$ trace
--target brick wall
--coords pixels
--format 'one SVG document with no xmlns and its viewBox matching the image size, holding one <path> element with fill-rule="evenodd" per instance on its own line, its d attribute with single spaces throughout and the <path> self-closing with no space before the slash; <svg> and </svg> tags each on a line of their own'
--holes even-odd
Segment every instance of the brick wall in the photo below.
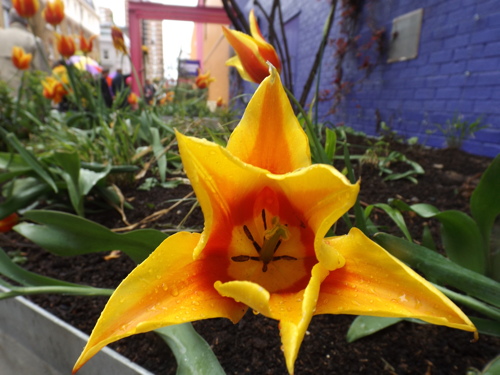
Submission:
<svg viewBox="0 0 500 375">
<path fill-rule="evenodd" d="M 406 137 L 418 136 L 420 142 L 430 146 L 445 147 L 445 139 L 434 124 L 443 124 L 458 114 L 471 122 L 481 115 L 483 123 L 491 125 L 465 142 L 462 149 L 480 155 L 496 156 L 500 151 L 500 4 L 498 0 L 365 0 L 365 13 L 362 16 L 362 27 L 358 30 L 361 44 L 371 36 L 366 24 L 367 19 L 385 28 L 389 37 L 393 18 L 423 7 L 422 28 L 417 58 L 401 62 L 387 63 L 387 56 L 382 56 L 369 76 L 359 69 L 361 62 L 356 56 L 348 55 L 344 61 L 344 80 L 357 83 L 350 93 L 346 95 L 334 115 L 329 113 L 333 101 L 325 101 L 320 104 L 321 121 L 333 124 L 342 123 L 372 135 L 376 134 L 378 121 L 383 121 L 400 134 Z M 329 8 L 329 1 L 323 0 L 282 1 L 284 9 L 284 19 L 299 15 L 299 32 L 296 79 L 296 92 L 300 94 L 315 55 Z M 321 90 L 333 88 L 335 58 L 333 45 L 326 50 L 321 72 Z M 337 9 L 335 25 L 329 37 L 339 38 L 340 9 Z M 249 10 L 251 1 L 241 1 L 244 10 Z M 270 8 L 271 0 L 260 1 L 266 9 Z"/>
</svg>

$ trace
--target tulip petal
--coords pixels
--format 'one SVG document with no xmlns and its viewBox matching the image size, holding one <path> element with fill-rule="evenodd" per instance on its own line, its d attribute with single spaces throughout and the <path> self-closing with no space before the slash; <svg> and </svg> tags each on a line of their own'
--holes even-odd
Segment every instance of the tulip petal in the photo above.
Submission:
<svg viewBox="0 0 500 375">
<path fill-rule="evenodd" d="M 279 58 L 273 46 L 264 39 L 261 32 L 256 18 L 253 9 L 252 9 L 249 15 L 250 32 L 253 38 L 258 47 L 259 52 L 263 59 L 272 63 L 279 72 L 281 71 L 281 63 Z"/>
<path fill-rule="evenodd" d="M 216 317 L 227 317 L 235 323 L 241 319 L 247 309 L 244 305 L 223 297 L 213 288 L 215 281 L 226 272 L 219 259 L 193 261 L 192 252 L 200 238 L 199 234 L 180 232 L 168 238 L 141 264 L 129 274 L 112 295 L 101 315 L 84 350 L 74 367 L 74 373 L 104 346 L 119 339 L 135 334 L 149 331 L 160 327 Z"/>
<path fill-rule="evenodd" d="M 298 211 L 303 213 L 308 225 L 315 234 L 315 249 L 317 258 L 327 269 L 332 270 L 342 266 L 343 262 L 340 255 L 340 264 L 338 258 L 332 255 L 338 253 L 330 248 L 325 248 L 323 239 L 330 227 L 346 212 L 354 205 L 359 189 L 359 183 L 351 184 L 346 177 L 331 166 L 320 164 L 316 164 L 306 169 L 303 169 L 294 173 L 278 177 L 280 181 L 280 186 L 296 207 Z"/>
<path fill-rule="evenodd" d="M 292 374 L 295 361 L 297 357 L 300 346 L 315 310 L 321 283 L 329 273 L 321 264 L 316 264 L 312 270 L 312 276 L 305 290 L 294 293 L 275 293 L 271 294 L 265 289 L 258 284 L 246 281 L 233 281 L 225 283 L 217 282 L 214 287 L 221 295 L 232 298 L 236 301 L 244 303 L 255 311 L 273 319 L 280 320 L 280 332 L 288 371 Z"/>
<path fill-rule="evenodd" d="M 230 58 L 226 61 L 226 65 L 228 66 L 232 66 L 236 68 L 242 79 L 249 81 L 253 81 L 249 74 L 247 73 L 242 64 L 241 61 L 237 55 Z"/>
<path fill-rule="evenodd" d="M 223 27 L 223 32 L 229 42 L 239 57 L 243 67 L 254 83 L 259 83 L 269 75 L 268 67 L 265 59 L 260 54 L 258 45 L 252 37 L 239 31 L 231 30 L 224 26 Z"/>
<path fill-rule="evenodd" d="M 197 258 L 209 239 L 217 243 L 215 247 L 227 256 L 227 248 L 231 240 L 230 235 L 233 226 L 234 216 L 243 213 L 232 210 L 242 198 L 249 195 L 262 187 L 265 179 L 265 173 L 257 168 L 244 164 L 220 146 L 206 140 L 185 136 L 177 132 L 177 139 L 185 170 L 191 182 L 203 212 L 205 221 L 205 226 L 201 239 L 194 252 L 194 257 Z M 213 233 L 221 233 L 214 237 Z"/>
<path fill-rule="evenodd" d="M 384 249 L 364 235 L 360 230 L 353 228 L 348 235 L 324 239 L 326 244 L 342 254 L 346 260 L 345 266 L 330 273 L 321 286 L 320 296 L 317 306 L 316 314 L 349 314 L 392 317 L 410 317 L 420 319 L 430 323 L 475 332 L 476 328 L 465 314 L 447 298 L 427 281 L 400 261 L 389 254 Z"/>
<path fill-rule="evenodd" d="M 309 144 L 307 136 L 300 125 L 295 115 L 281 83 L 280 78 L 275 69 L 271 69 L 271 76 L 265 79 L 258 88 L 250 101 L 241 121 L 232 133 L 227 147 L 228 151 L 245 162 L 267 170 L 275 174 L 291 172 L 297 169 L 311 165 Z"/>
<path fill-rule="evenodd" d="M 259 313 L 269 317 L 271 316 L 269 305 L 270 294 L 267 290 L 255 283 L 247 281 L 232 281 L 224 283 L 219 281 L 215 283 L 214 288 L 223 296 L 232 298 L 237 302 L 243 303 Z"/>
</svg>

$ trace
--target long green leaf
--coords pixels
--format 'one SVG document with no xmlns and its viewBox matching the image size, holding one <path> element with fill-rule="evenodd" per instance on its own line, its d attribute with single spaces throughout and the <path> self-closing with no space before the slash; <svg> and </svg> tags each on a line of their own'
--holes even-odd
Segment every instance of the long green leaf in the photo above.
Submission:
<svg viewBox="0 0 500 375">
<path fill-rule="evenodd" d="M 498 155 L 492 162 L 483 175 L 477 187 L 472 194 L 470 203 L 471 207 L 471 213 L 477 224 L 486 244 L 490 244 L 490 237 L 493 225 L 500 212 L 500 155 Z M 492 274 L 495 269 L 490 269 Z"/>
<path fill-rule="evenodd" d="M 451 210 L 441 212 L 434 206 L 427 204 L 417 204 L 409 206 L 403 202 L 395 199 L 392 204 L 402 210 L 410 210 L 425 218 L 434 218 L 441 222 L 441 234 L 445 251 L 449 258 L 456 263 L 462 266 L 482 274 L 486 274 L 487 262 L 487 258 L 485 250 L 486 246 L 476 223 L 471 217 L 461 211 Z"/>
<path fill-rule="evenodd" d="M 194 329 L 191 324 L 178 324 L 180 325 L 168 326 L 155 330 L 168 344 L 176 358 L 178 366 L 177 375 L 223 375 L 225 373 L 210 347 L 207 343 Z"/>
<path fill-rule="evenodd" d="M 403 318 L 375 317 L 377 316 L 358 316 L 352 323 L 348 330 L 346 338 L 349 343 L 353 342 L 359 339 L 370 335 L 400 322 L 404 320 Z"/>
<path fill-rule="evenodd" d="M 333 130 L 329 128 L 326 128 L 325 131 L 326 138 L 325 139 L 325 152 L 329 160 L 333 160 L 336 151 L 337 133 Z"/>
<path fill-rule="evenodd" d="M 411 241 L 412 239 L 401 212 L 387 204 L 381 203 L 377 204 L 374 204 L 374 206 L 385 211 L 398 227 L 403 233 L 408 240 Z"/>
<path fill-rule="evenodd" d="M 481 374 L 484 375 L 496 375 L 500 374 L 500 355 L 496 357 L 486 365 Z"/>
<path fill-rule="evenodd" d="M 25 148 L 13 133 L 8 133 L 2 130 L 2 132 L 9 143 L 19 154 L 25 161 L 34 171 L 44 181 L 55 191 L 53 192 L 59 192 L 56 184 L 44 166 L 30 151 Z"/>
<path fill-rule="evenodd" d="M 54 160 L 59 167 L 58 172 L 62 177 L 66 183 L 71 202 L 74 209 L 79 216 L 84 216 L 83 207 L 83 200 L 79 182 L 80 174 L 80 160 L 77 152 L 68 153 L 66 152 L 55 152 L 53 158 Z"/>
<path fill-rule="evenodd" d="M 58 293 L 82 295 L 111 295 L 112 289 L 103 289 L 82 285 L 67 282 L 44 276 L 28 271 L 19 266 L 12 261 L 4 251 L 0 247 L 0 275 L 9 279 L 22 285 L 21 287 L 12 285 L 4 281 L 0 283 L 9 289 L 9 291 L 0 293 L 0 300 L 13 297 L 20 295 L 50 293 Z"/>
<path fill-rule="evenodd" d="M 411 267 L 421 271 L 425 276 L 434 280 L 439 284 L 444 285 L 448 284 L 474 297 L 489 303 L 500 308 L 500 283 L 480 274 L 460 266 L 439 254 L 422 246 L 417 245 L 406 240 L 384 233 L 378 233 L 374 239 L 378 243 L 390 253 Z"/>
<path fill-rule="evenodd" d="M 51 187 L 35 178 L 29 177 L 30 178 L 19 179 L 13 182 L 14 185 L 12 195 L 8 197 L 5 201 L 0 204 L 0 219 L 4 218 L 12 213 L 28 206 L 37 200 L 43 195 L 51 191 Z"/>
<path fill-rule="evenodd" d="M 434 216 L 442 223 L 441 234 L 444 248 L 448 257 L 457 264 L 461 266 L 482 274 L 486 274 L 487 261 L 483 239 L 475 221 L 469 216 L 461 211 L 449 210 L 440 213 Z"/>
<path fill-rule="evenodd" d="M 500 322 L 496 321 L 492 321 L 487 319 L 475 317 L 470 317 L 471 320 L 474 324 L 478 330 L 479 333 L 486 334 L 493 336 L 497 336 L 500 337 Z"/>
<path fill-rule="evenodd" d="M 24 213 L 24 217 L 40 224 L 21 223 L 14 227 L 14 230 L 50 252 L 64 256 L 79 255 L 88 253 L 120 250 L 127 254 L 138 263 L 143 261 L 168 235 L 153 229 L 137 230 L 122 234 L 115 233 L 103 226 L 89 220 L 71 214 L 54 211 L 32 210 Z"/>
<path fill-rule="evenodd" d="M 157 161 L 158 169 L 161 181 L 161 182 L 165 182 L 166 177 L 167 165 L 167 160 L 162 143 L 160 137 L 159 132 L 157 128 L 152 128 L 150 129 L 152 136 L 152 145 L 154 154 Z"/>
</svg>

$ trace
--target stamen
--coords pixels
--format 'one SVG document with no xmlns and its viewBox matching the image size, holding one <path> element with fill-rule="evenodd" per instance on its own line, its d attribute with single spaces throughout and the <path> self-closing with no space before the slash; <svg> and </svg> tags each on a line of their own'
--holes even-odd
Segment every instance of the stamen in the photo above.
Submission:
<svg viewBox="0 0 500 375">
<path fill-rule="evenodd" d="M 252 243 L 254 247 L 260 255 L 261 248 L 260 245 L 256 242 L 247 226 L 245 225 L 243 225 L 243 229 L 247 237 Z"/>
<path fill-rule="evenodd" d="M 291 256 L 285 255 L 281 256 L 273 257 L 273 261 L 282 260 L 297 260 L 297 258 Z"/>
<path fill-rule="evenodd" d="M 232 260 L 236 262 L 244 262 L 250 260 L 250 257 L 245 255 L 241 255 L 237 256 L 231 257 Z"/>
<path fill-rule="evenodd" d="M 265 209 L 262 209 L 261 213 L 263 222 L 264 229 L 267 230 L 267 225 L 266 216 Z"/>
</svg>

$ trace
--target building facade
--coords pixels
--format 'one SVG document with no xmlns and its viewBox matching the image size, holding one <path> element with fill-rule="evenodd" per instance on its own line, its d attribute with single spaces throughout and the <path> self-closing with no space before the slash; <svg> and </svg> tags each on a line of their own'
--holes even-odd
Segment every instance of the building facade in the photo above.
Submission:
<svg viewBox="0 0 500 375">
<path fill-rule="evenodd" d="M 338 2 L 333 25 L 320 69 L 320 83 L 318 92 L 320 120 L 332 126 L 343 124 L 371 135 L 377 135 L 383 127 L 389 128 L 405 137 L 418 137 L 420 143 L 435 147 L 445 147 L 447 138 L 441 130 L 446 124 L 471 123 L 478 119 L 487 127 L 464 141 L 462 149 L 479 155 L 496 156 L 500 151 L 500 8 L 498 0 L 401 0 L 397 1 L 367 0 L 363 2 L 346 1 Z M 331 1 L 290 0 L 281 2 L 296 95 L 300 96 L 314 61 L 326 19 L 331 5 Z M 253 6 L 253 1 L 240 0 L 241 9 L 247 14 Z M 268 36 L 266 20 L 256 8 L 264 33 Z M 273 1 L 261 0 L 263 6 L 268 12 Z M 313 89 L 307 98 L 310 104 L 315 93 Z"/>
<path fill-rule="evenodd" d="M 67 35 L 71 35 L 76 38 L 81 32 L 88 39 L 91 35 L 100 35 L 100 27 L 99 16 L 95 8 L 92 0 L 65 0 L 65 18 L 59 26 L 57 32 Z M 46 49 L 48 59 L 51 64 L 61 58 L 57 51 L 54 33 L 57 30 L 51 25 L 46 23 L 41 14 L 47 1 L 43 0 L 40 3 L 40 9 L 33 19 L 32 25 L 36 35 L 41 38 Z M 8 14 L 13 2 L 9 0 L 2 0 L 2 16 L 0 20 L 0 27 L 4 27 L 8 26 Z M 90 56 L 97 60 L 99 59 L 99 40 L 94 40 L 94 48 Z"/>
<path fill-rule="evenodd" d="M 158 20 L 142 20 L 142 44 L 145 46 L 147 53 L 143 53 L 145 73 L 144 75 L 147 80 L 160 79 L 164 77 L 163 39 L 163 32 L 162 21 Z"/>
</svg>

